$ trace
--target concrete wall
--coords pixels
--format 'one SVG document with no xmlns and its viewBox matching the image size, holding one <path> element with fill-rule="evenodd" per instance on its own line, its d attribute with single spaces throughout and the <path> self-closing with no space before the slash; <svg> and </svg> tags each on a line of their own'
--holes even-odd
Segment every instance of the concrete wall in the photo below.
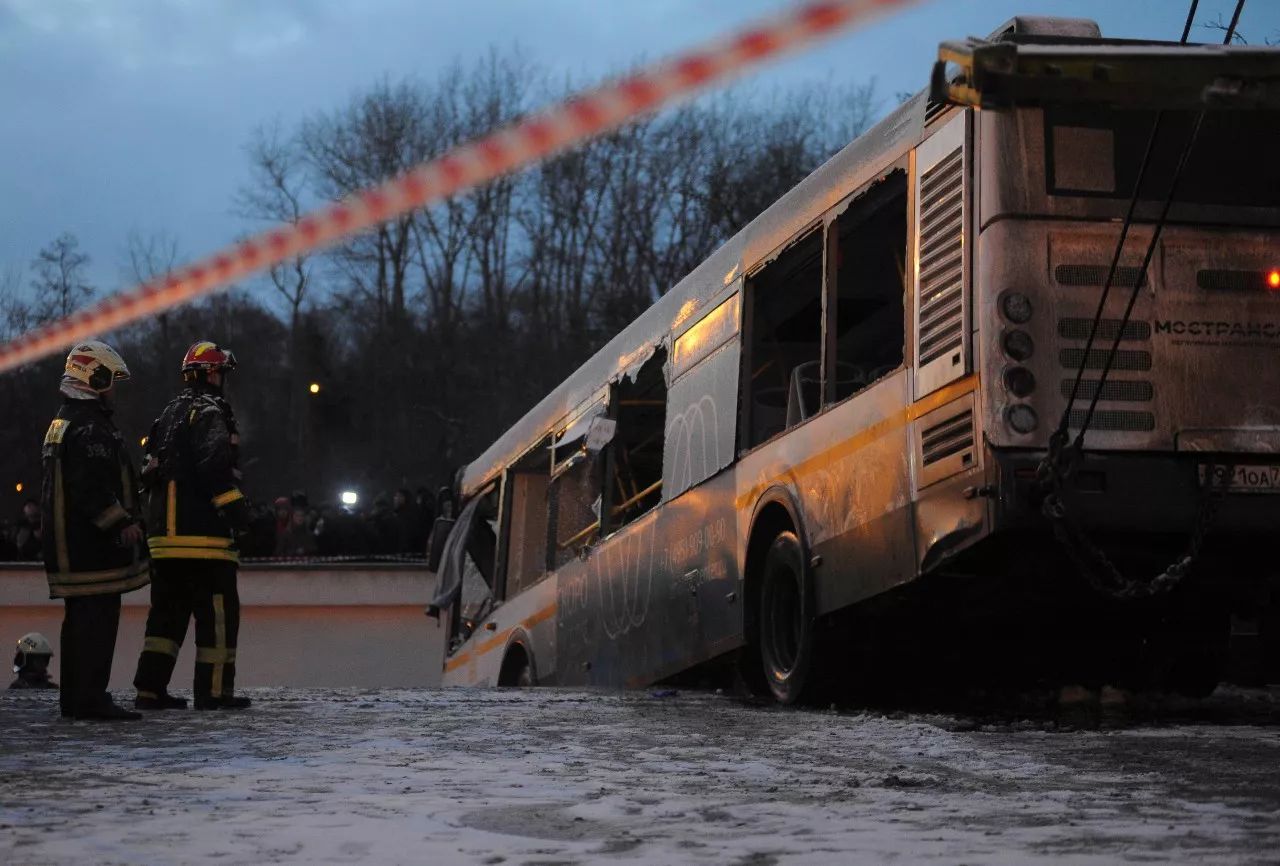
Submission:
<svg viewBox="0 0 1280 866">
<path fill-rule="evenodd" d="M 238 578 L 242 609 L 237 668 L 238 686 L 413 687 L 440 685 L 444 629 L 422 612 L 434 588 L 435 577 L 418 565 L 343 565 L 307 566 L 243 566 Z M 53 672 L 59 678 L 59 644 L 63 602 L 50 599 L 43 570 L 22 566 L 0 566 L 0 661 L 6 674 L 16 639 L 30 630 L 43 633 L 54 646 Z M 124 595 L 110 687 L 129 690 L 142 643 L 150 597 L 149 587 Z M 171 686 L 176 689 L 190 689 L 194 658 L 194 623 L 190 624 Z"/>
</svg>

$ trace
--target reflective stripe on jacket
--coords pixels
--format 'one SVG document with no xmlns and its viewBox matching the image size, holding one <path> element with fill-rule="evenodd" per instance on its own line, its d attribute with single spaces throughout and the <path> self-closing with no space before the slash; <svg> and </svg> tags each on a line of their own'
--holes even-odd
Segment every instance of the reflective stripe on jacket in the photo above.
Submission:
<svg viewBox="0 0 1280 866">
<path fill-rule="evenodd" d="M 120 546 L 119 531 L 136 517 L 136 475 L 122 437 L 111 420 L 109 410 L 98 400 L 67 399 L 50 425 L 42 447 L 43 476 L 42 495 L 44 535 L 44 557 L 51 598 L 121 593 L 142 587 L 149 582 L 149 561 L 142 545 Z"/>
<path fill-rule="evenodd" d="M 148 439 L 148 545 L 153 558 L 207 559 L 239 562 L 230 515 L 248 509 L 238 485 L 239 479 L 236 424 L 228 402 L 193 385 L 170 402 L 155 423 Z"/>
</svg>

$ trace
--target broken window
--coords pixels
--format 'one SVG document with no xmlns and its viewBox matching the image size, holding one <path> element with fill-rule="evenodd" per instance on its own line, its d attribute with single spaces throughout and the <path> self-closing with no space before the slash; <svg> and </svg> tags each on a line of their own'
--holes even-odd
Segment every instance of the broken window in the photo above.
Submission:
<svg viewBox="0 0 1280 866">
<path fill-rule="evenodd" d="M 829 395 L 835 403 L 857 393 L 902 365 L 905 339 L 905 299 L 907 288 L 906 257 L 908 228 L 906 171 L 896 170 L 869 187 L 838 217 L 833 234 L 839 239 L 835 259 L 835 363 Z"/>
<path fill-rule="evenodd" d="M 494 485 L 468 502 L 449 533 L 442 556 L 437 591 L 430 604 L 431 608 L 450 611 L 450 653 L 470 636 L 475 627 L 492 608 L 494 596 L 493 588 L 496 569 L 497 489 Z"/>
<path fill-rule="evenodd" d="M 801 406 L 819 406 L 822 325 L 823 233 L 819 228 L 790 246 L 749 281 L 749 344 L 746 363 L 747 382 L 744 391 L 746 447 L 753 447 L 801 421 L 806 415 Z"/>
<path fill-rule="evenodd" d="M 663 460 L 666 425 L 667 391 L 664 370 L 667 352 L 660 347 L 640 368 L 633 379 L 624 377 L 614 388 L 614 413 L 616 429 L 604 456 L 606 485 L 603 500 L 607 510 L 606 531 L 613 531 L 635 520 L 660 502 L 663 480 Z"/>
<path fill-rule="evenodd" d="M 548 499 L 550 479 L 549 438 L 508 470 L 507 489 L 510 498 L 506 552 L 506 572 L 505 597 L 512 597 L 529 588 L 546 576 L 548 524 Z"/>
<path fill-rule="evenodd" d="M 614 422 L 609 418 L 606 400 L 601 399 L 568 424 L 554 438 L 549 503 L 550 526 L 551 530 L 547 569 L 554 570 L 578 555 L 599 537 L 602 482 L 600 450 L 607 441 Z"/>
</svg>

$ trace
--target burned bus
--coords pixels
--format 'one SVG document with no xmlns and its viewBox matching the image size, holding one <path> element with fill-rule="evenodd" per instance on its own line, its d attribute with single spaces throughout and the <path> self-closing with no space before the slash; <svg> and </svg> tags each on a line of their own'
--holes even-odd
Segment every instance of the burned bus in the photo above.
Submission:
<svg viewBox="0 0 1280 866">
<path fill-rule="evenodd" d="M 458 483 L 462 508 L 439 553 L 439 591 L 432 610 L 448 630 L 444 683 L 639 687 L 701 672 L 726 670 L 785 704 L 836 686 L 868 682 L 912 659 L 918 671 L 1027 662 L 1034 677 L 1097 678 L 1202 691 L 1216 682 L 1231 617 L 1252 617 L 1276 572 L 1273 538 L 1280 523 L 1280 93 L 1277 51 L 1105 40 L 1091 21 L 1017 18 L 989 39 L 944 45 L 932 89 L 906 102 L 781 198 L 640 316 L 465 468 Z"/>
</svg>

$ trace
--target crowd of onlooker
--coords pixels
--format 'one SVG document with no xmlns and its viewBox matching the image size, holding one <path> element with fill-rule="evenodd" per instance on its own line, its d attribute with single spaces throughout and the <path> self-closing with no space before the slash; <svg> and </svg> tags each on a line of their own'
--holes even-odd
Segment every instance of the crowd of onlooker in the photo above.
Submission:
<svg viewBox="0 0 1280 866">
<path fill-rule="evenodd" d="M 302 491 L 276 498 L 270 506 L 263 504 L 255 506 L 249 534 L 238 542 L 245 557 L 309 557 L 316 556 L 425 555 L 427 540 L 436 517 L 453 509 L 446 489 L 435 497 L 423 486 L 414 492 L 402 487 L 391 494 L 375 496 L 367 507 L 351 505 L 313 505 Z"/>
<path fill-rule="evenodd" d="M 453 507 L 447 487 L 434 496 L 423 486 L 414 491 L 402 488 L 389 495 L 375 496 L 367 506 L 345 505 L 313 505 L 302 491 L 276 498 L 273 503 L 252 505 L 253 516 L 249 532 L 238 540 L 241 553 L 246 558 L 409 555 L 425 556 L 428 538 L 436 516 L 451 516 Z M 14 520 L 0 520 L 0 561 L 38 561 L 42 559 L 42 522 L 39 502 L 28 499 Z"/>
<path fill-rule="evenodd" d="M 41 509 L 39 503 L 32 499 L 27 499 L 23 504 L 18 516 L 12 520 L 0 519 L 0 561 L 35 561 L 42 559 L 42 528 Z"/>
</svg>

